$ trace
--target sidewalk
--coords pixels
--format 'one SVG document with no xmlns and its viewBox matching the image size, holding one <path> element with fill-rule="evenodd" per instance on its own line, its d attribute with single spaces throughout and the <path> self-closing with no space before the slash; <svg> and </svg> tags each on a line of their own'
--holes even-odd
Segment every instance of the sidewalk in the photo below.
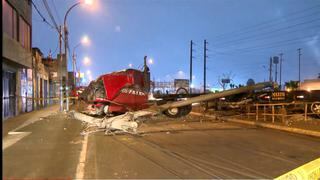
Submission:
<svg viewBox="0 0 320 180">
<path fill-rule="evenodd" d="M 31 112 L 26 113 L 13 117 L 9 118 L 2 122 L 3 128 L 2 137 L 4 138 L 7 134 L 8 136 L 8 132 L 12 131 L 16 131 L 26 126 L 39 120 L 40 120 L 41 117 L 45 117 L 55 113 L 59 110 L 59 104 L 55 104 L 39 110 L 35 110 Z"/>
</svg>

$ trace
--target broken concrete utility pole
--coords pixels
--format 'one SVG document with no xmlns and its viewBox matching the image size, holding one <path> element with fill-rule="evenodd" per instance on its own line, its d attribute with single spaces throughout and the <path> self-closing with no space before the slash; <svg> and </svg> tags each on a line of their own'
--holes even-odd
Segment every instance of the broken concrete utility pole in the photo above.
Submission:
<svg viewBox="0 0 320 180">
<path fill-rule="evenodd" d="M 182 101 L 178 101 L 162 105 L 158 107 L 160 110 L 161 111 L 172 108 L 181 107 L 189 105 L 193 103 L 197 103 L 211 100 L 215 99 L 232 95 L 246 92 L 256 90 L 263 89 L 267 87 L 272 87 L 275 85 L 271 82 L 262 82 L 264 83 L 260 83 L 250 86 L 241 87 L 239 88 L 226 90 L 221 92 L 208 94 L 202 95 L 195 97 Z"/>
</svg>

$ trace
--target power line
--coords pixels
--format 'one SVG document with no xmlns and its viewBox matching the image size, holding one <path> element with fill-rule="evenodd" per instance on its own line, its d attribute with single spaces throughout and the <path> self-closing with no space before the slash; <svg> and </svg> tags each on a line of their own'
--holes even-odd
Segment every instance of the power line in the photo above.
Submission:
<svg viewBox="0 0 320 180">
<path fill-rule="evenodd" d="M 254 37 L 257 36 L 261 35 L 264 36 L 262 35 L 267 35 L 272 33 L 279 32 L 283 30 L 294 28 L 294 27 L 299 26 L 306 24 L 312 23 L 316 21 L 319 21 L 320 19 L 319 18 L 315 19 L 308 21 L 299 23 L 292 25 L 291 25 L 277 29 L 267 32 L 255 35 L 255 36 L 248 36 L 234 40 L 227 41 L 223 43 L 217 45 L 226 45 L 236 42 L 240 42 L 244 40 L 252 39 L 253 40 L 257 39 L 257 37 Z M 286 34 L 291 33 L 297 32 L 297 29 L 296 31 L 286 32 Z M 258 39 L 263 39 L 267 37 L 260 37 L 260 38 L 258 37 Z M 320 25 L 316 25 L 318 26 L 314 26 L 316 27 L 320 27 Z M 275 35 L 271 34 L 273 35 L 272 36 L 277 36 Z M 269 37 L 270 37 L 270 36 L 266 36 Z M 278 35 L 279 37 L 279 34 Z"/>
<path fill-rule="evenodd" d="M 59 47 L 59 42 L 58 42 L 56 47 L 54 51 L 53 53 L 52 51 L 52 57 L 55 53 L 56 54 L 57 51 Z"/>
<path fill-rule="evenodd" d="M 46 0 L 44 0 L 42 1 L 49 16 L 51 20 L 54 25 L 54 26 L 59 33 L 59 28 L 55 20 L 54 16 L 53 16 L 49 6 Z"/>
<path fill-rule="evenodd" d="M 256 31 L 252 29 L 262 26 L 270 26 L 269 24 L 279 21 L 281 21 L 281 19 L 277 18 L 273 18 L 275 19 L 268 20 L 264 22 L 251 26 L 248 26 L 241 29 L 243 30 L 235 31 L 234 31 L 227 33 L 222 34 L 215 37 L 213 38 L 216 38 L 215 41 L 229 35 L 233 35 L 239 33 L 244 33 L 252 31 Z M 289 18 L 294 16 L 294 15 L 303 13 L 309 10 L 314 9 L 320 7 L 320 4 L 309 8 L 307 8 L 302 10 L 287 14 L 284 18 L 289 17 Z"/>
<path fill-rule="evenodd" d="M 291 28 L 297 26 L 310 23 L 314 21 L 319 20 L 319 19 L 320 18 L 316 19 L 310 22 L 310 21 L 305 22 L 301 22 L 297 24 L 292 25 L 271 31 L 272 32 L 275 32 Z M 311 14 L 310 15 L 299 17 L 295 19 L 289 20 L 290 21 L 294 21 L 300 19 L 305 19 L 307 17 L 311 16 L 315 16 L 315 15 L 320 13 L 320 12 L 316 12 Z M 263 27 L 251 30 L 252 31 L 255 33 L 254 31 L 255 31 L 260 30 L 260 31 L 257 32 L 259 32 L 265 30 L 265 29 L 269 29 L 271 25 L 266 26 L 268 27 Z M 279 24 L 281 25 L 285 23 L 281 22 L 278 22 L 280 23 L 273 24 L 272 27 L 275 27 L 275 25 Z M 241 34 L 237 34 L 237 36 L 241 35 L 242 34 L 246 35 L 249 33 L 239 33 Z M 267 32 L 268 33 L 261 33 L 263 34 L 267 34 L 271 32 Z M 288 21 L 288 19 L 286 23 L 290 23 Z M 244 38 L 240 38 L 240 40 L 242 39 L 246 39 Z M 251 37 L 252 36 L 249 36 L 245 38 Z M 223 38 L 223 40 L 226 39 L 227 38 Z M 222 42 L 223 44 L 224 42 L 222 40 Z M 215 40 L 218 41 L 219 43 L 219 40 Z M 251 31 L 246 31 L 249 32 Z M 262 29 L 261 31 L 260 29 L 261 29 Z M 231 41 L 233 41 L 232 39 Z"/>
<path fill-rule="evenodd" d="M 42 19 L 42 21 L 46 23 L 48 25 L 53 29 L 55 29 L 54 26 L 49 23 L 39 10 L 38 8 L 33 1 L 34 0 L 31 0 L 31 2 L 34 7 L 39 15 Z"/>
<path fill-rule="evenodd" d="M 261 48 L 264 49 L 276 47 L 288 44 L 300 43 L 301 40 L 306 38 L 310 38 L 314 36 L 309 35 L 307 36 L 306 36 L 298 38 L 292 39 L 281 41 L 276 42 L 262 45 L 261 46 L 247 47 L 248 48 L 234 49 L 230 51 L 243 51 L 240 53 L 248 51 L 250 52 L 251 51 L 255 51 L 261 49 Z M 296 41 L 298 42 L 293 42 Z"/>
<path fill-rule="evenodd" d="M 59 24 L 61 24 L 61 22 L 62 22 L 59 14 L 55 5 L 54 0 L 51 0 L 53 7 L 53 8 L 58 19 Z"/>
</svg>

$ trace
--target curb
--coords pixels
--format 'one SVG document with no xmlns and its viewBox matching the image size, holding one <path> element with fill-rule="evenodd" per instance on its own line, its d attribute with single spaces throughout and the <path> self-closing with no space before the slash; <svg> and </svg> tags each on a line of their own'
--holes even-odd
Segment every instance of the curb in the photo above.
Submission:
<svg viewBox="0 0 320 180">
<path fill-rule="evenodd" d="M 231 122 L 246 124 L 261 127 L 273 129 L 289 132 L 299 134 L 311 136 L 318 137 L 320 137 L 320 132 L 316 131 L 301 129 L 297 128 L 287 127 L 271 124 L 270 124 L 259 122 L 248 121 L 225 117 L 219 117 L 219 119 Z M 202 115 L 204 114 L 193 112 L 189 113 L 193 115 Z M 216 118 L 216 116 L 212 115 L 204 115 L 211 118 Z"/>
</svg>

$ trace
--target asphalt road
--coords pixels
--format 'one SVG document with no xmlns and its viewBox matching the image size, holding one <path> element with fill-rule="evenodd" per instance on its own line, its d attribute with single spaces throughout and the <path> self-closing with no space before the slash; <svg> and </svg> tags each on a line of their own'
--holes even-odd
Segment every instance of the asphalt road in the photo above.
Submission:
<svg viewBox="0 0 320 180">
<path fill-rule="evenodd" d="M 177 121 L 159 120 L 144 123 L 140 128 L 146 133 L 139 136 L 127 135 L 107 136 L 102 132 L 90 134 L 87 141 L 86 151 L 82 150 L 84 137 L 80 135 L 81 123 L 71 119 L 65 120 L 62 115 L 57 115 L 50 118 L 36 122 L 19 131 L 32 132 L 3 151 L 3 177 L 10 178 L 42 178 L 46 177 L 67 178 L 76 177 L 79 172 L 79 156 L 84 154 L 83 173 L 84 178 L 108 179 L 113 178 L 146 178 L 150 179 L 161 178 L 270 178 L 276 177 L 310 161 L 320 157 L 320 140 L 315 138 L 272 130 L 224 122 L 217 122 L 205 121 L 201 123 L 194 117 L 189 117 L 188 122 L 181 118 Z"/>
</svg>

